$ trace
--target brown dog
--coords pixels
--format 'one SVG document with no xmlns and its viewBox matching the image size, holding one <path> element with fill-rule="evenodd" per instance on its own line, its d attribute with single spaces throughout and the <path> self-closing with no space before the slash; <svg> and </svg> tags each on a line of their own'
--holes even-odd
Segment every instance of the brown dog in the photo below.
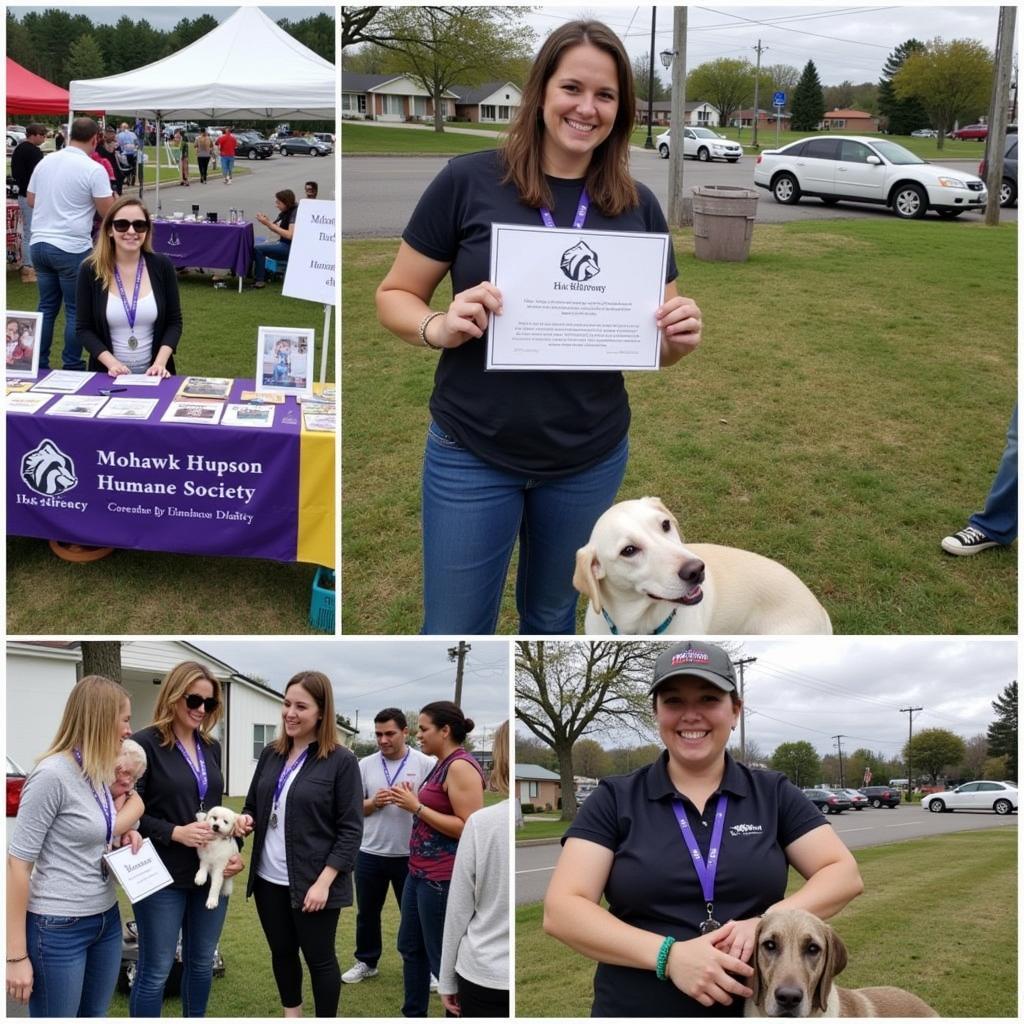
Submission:
<svg viewBox="0 0 1024 1024">
<path fill-rule="evenodd" d="M 812 914 L 802 910 L 783 910 L 768 913 L 762 918 L 756 934 L 753 966 L 756 972 L 750 981 L 754 996 L 746 1002 L 744 1017 L 934 1017 L 939 1015 L 917 996 L 902 989 L 890 986 L 846 989 L 833 985 L 833 980 L 847 965 L 847 951 L 842 941 L 830 926 Z"/>
</svg>

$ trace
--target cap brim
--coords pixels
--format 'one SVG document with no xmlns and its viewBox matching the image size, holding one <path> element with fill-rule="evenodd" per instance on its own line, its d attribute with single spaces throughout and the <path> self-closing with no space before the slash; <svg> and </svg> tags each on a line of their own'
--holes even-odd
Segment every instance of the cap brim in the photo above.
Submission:
<svg viewBox="0 0 1024 1024">
<path fill-rule="evenodd" d="M 736 686 L 726 680 L 719 674 L 692 667 L 681 667 L 677 670 L 671 671 L 663 676 L 648 689 L 648 696 L 652 695 L 663 684 L 671 679 L 682 677 L 692 677 L 701 679 L 709 682 L 725 692 L 731 693 L 736 691 Z"/>
</svg>

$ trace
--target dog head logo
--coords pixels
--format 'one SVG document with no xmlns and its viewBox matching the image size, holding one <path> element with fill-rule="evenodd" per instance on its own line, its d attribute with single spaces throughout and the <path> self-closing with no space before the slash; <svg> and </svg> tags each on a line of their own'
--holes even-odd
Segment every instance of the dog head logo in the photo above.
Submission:
<svg viewBox="0 0 1024 1024">
<path fill-rule="evenodd" d="M 73 461 L 52 440 L 44 439 L 36 448 L 24 455 L 21 465 L 21 477 L 31 490 L 45 496 L 52 496 L 64 494 L 77 486 L 78 482 Z"/>
<path fill-rule="evenodd" d="M 564 274 L 573 281 L 586 281 L 596 276 L 600 271 L 597 253 L 582 240 L 562 254 L 561 261 L 561 268 Z"/>
</svg>

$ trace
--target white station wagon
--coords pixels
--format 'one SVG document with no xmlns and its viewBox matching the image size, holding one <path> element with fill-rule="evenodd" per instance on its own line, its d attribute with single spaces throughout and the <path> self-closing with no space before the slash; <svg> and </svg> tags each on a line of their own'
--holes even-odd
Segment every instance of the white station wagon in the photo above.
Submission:
<svg viewBox="0 0 1024 1024">
<path fill-rule="evenodd" d="M 954 218 L 969 210 L 983 211 L 988 199 L 985 183 L 974 174 L 928 163 L 899 144 L 870 137 L 820 136 L 797 141 L 778 150 L 766 150 L 757 157 L 754 169 L 754 184 L 770 191 L 778 203 L 795 204 L 804 196 L 816 196 L 829 206 L 844 201 L 887 205 L 899 217 L 906 219 L 922 218 L 930 208 L 943 218 Z"/>
<path fill-rule="evenodd" d="M 953 790 L 926 795 L 920 803 L 924 809 L 934 813 L 957 810 L 969 810 L 992 811 L 1000 815 L 1010 814 L 1018 808 L 1018 789 L 1007 783 L 991 781 L 975 781 L 960 786 Z"/>
</svg>

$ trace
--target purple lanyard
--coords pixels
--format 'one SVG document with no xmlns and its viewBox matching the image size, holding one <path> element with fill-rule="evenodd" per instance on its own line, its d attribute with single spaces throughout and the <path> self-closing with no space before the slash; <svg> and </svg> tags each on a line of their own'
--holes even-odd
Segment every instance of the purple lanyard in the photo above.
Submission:
<svg viewBox="0 0 1024 1024">
<path fill-rule="evenodd" d="M 116 264 L 114 270 L 114 275 L 128 322 L 130 330 L 134 330 L 143 270 L 143 258 L 139 257 L 131 305 L 129 305 L 123 283 Z"/>
<path fill-rule="evenodd" d="M 678 797 L 673 799 L 673 805 L 679 827 L 700 881 L 705 902 L 710 906 L 713 902 L 715 880 L 718 864 L 718 859 L 728 799 L 727 794 L 723 793 L 718 800 L 715 812 L 715 819 L 706 865 L 703 858 L 696 839 L 687 817 L 683 801 Z"/>
<path fill-rule="evenodd" d="M 106 832 L 106 844 L 109 848 L 113 835 L 114 809 L 112 798 L 108 787 L 103 787 L 107 802 L 101 802 L 99 795 L 90 783 L 90 790 L 104 817 Z M 83 759 L 79 748 L 73 748 L 72 753 L 79 767 L 83 768 Z"/>
<path fill-rule="evenodd" d="M 308 754 L 309 746 L 293 761 L 291 765 L 283 767 L 279 775 L 275 790 L 272 810 L 276 812 L 276 809 L 288 779 L 304 762 Z"/>
<path fill-rule="evenodd" d="M 391 787 L 400 776 L 409 757 L 410 752 L 408 749 L 405 756 L 402 760 L 393 777 L 389 774 L 386 760 L 381 754 L 381 758 L 383 770 L 388 786 Z"/>
<path fill-rule="evenodd" d="M 195 735 L 197 763 L 193 763 L 187 751 L 179 739 L 175 738 L 175 745 L 185 760 L 196 779 L 200 803 L 199 810 L 205 811 L 205 798 L 208 788 L 208 776 L 201 742 L 199 736 Z"/>
<path fill-rule="evenodd" d="M 589 207 L 589 195 L 585 185 L 582 190 L 572 228 L 578 230 L 583 228 L 587 215 Z M 541 206 L 539 212 L 544 225 L 549 228 L 557 228 L 550 210 L 545 206 Z"/>
</svg>

